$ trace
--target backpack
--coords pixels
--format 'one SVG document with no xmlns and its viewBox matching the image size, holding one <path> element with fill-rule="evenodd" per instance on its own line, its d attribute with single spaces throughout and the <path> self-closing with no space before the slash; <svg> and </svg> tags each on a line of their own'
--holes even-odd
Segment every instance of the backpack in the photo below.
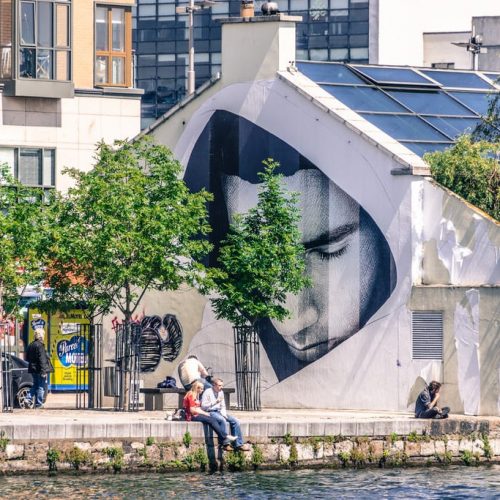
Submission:
<svg viewBox="0 0 500 500">
<path fill-rule="evenodd" d="M 157 388 L 176 388 L 176 379 L 170 376 L 167 376 L 163 381 L 157 384 Z"/>
<path fill-rule="evenodd" d="M 175 421 L 184 421 L 186 420 L 186 416 L 185 411 L 184 409 L 177 409 L 172 416 L 172 420 Z"/>
</svg>

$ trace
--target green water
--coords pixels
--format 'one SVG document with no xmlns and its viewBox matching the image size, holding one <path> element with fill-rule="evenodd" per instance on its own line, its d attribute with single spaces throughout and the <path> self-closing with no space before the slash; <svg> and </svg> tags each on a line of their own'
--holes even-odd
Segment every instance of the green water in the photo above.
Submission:
<svg viewBox="0 0 500 500">
<path fill-rule="evenodd" d="M 61 474 L 54 477 L 44 475 L 8 476 L 0 478 L 0 498 L 74 499 L 78 498 L 101 499 L 155 499 L 168 498 L 197 500 L 201 498 L 228 499 L 285 499 L 316 498 L 320 499 L 337 498 L 395 498 L 399 499 L 436 498 L 443 499 L 500 498 L 500 465 L 476 467 L 419 468 L 380 470 L 325 470 L 271 471 L 217 474 L 211 475 L 196 473 L 157 473 L 106 475 L 75 475 Z"/>
</svg>

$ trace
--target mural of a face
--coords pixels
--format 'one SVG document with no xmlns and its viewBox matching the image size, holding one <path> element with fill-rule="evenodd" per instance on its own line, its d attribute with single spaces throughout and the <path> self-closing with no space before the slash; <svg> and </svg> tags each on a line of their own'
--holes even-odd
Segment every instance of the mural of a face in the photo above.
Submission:
<svg viewBox="0 0 500 500">
<path fill-rule="evenodd" d="M 287 298 L 286 306 L 292 313 L 290 318 L 281 323 L 266 320 L 259 323 L 259 333 L 263 346 L 279 380 L 286 378 L 324 355 L 360 330 L 389 297 L 395 287 L 396 275 L 394 261 L 387 242 L 369 214 L 351 197 L 311 163 L 290 146 L 249 121 L 228 112 L 217 111 L 212 116 L 193 149 L 186 171 L 185 180 L 193 190 L 205 187 L 214 193 L 214 203 L 210 210 L 210 221 L 214 230 L 212 237 L 215 249 L 212 259 L 216 258 L 218 242 L 225 237 L 232 214 L 244 212 L 256 203 L 259 186 L 257 173 L 262 167 L 262 160 L 270 157 L 280 162 L 286 189 L 300 193 L 301 225 L 307 270 L 312 280 L 312 287 Z"/>
</svg>

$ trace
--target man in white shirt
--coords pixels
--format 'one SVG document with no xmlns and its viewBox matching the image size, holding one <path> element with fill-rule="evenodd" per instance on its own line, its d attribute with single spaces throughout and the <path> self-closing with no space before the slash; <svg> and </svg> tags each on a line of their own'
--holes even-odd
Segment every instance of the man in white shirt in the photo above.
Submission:
<svg viewBox="0 0 500 500">
<path fill-rule="evenodd" d="M 198 380 L 204 384 L 204 390 L 213 387 L 206 379 L 208 372 L 195 355 L 189 355 L 185 360 L 181 362 L 178 368 L 178 372 L 180 380 L 186 391 L 189 391 L 193 382 Z"/>
<path fill-rule="evenodd" d="M 235 449 L 243 451 L 250 451 L 250 446 L 244 443 L 238 419 L 232 416 L 227 414 L 223 390 L 223 381 L 219 378 L 214 378 L 212 381 L 212 387 L 203 392 L 201 406 L 203 410 L 209 412 L 211 416 L 223 423 L 229 423 L 230 429 L 230 433 L 237 438 L 233 445 Z"/>
</svg>

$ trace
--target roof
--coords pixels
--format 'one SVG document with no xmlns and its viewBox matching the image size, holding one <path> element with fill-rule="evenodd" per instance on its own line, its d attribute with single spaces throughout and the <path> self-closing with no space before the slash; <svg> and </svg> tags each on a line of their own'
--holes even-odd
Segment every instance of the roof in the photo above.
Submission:
<svg viewBox="0 0 500 500">
<path fill-rule="evenodd" d="M 300 61 L 296 63 L 298 71 L 315 83 L 330 95 L 395 140 L 419 156 L 427 152 L 443 150 L 452 145 L 457 137 L 463 134 L 472 132 L 483 116 L 487 114 L 488 106 L 492 95 L 500 92 L 500 73 L 459 70 L 445 70 L 437 69 L 320 62 Z"/>
</svg>

